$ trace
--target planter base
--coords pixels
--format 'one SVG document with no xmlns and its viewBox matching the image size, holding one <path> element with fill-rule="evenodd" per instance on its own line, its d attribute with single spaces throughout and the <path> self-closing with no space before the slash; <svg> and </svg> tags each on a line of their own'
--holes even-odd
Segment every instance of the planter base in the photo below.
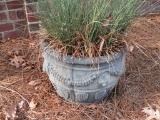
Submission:
<svg viewBox="0 0 160 120">
<path fill-rule="evenodd" d="M 43 52 L 44 61 L 43 66 L 43 71 L 47 73 L 51 82 L 53 85 L 58 94 L 66 100 L 72 102 L 87 104 L 88 103 L 95 103 L 100 101 L 107 96 L 108 96 L 111 91 L 116 85 L 125 68 L 125 55 L 126 51 L 124 50 L 120 52 L 115 56 L 106 56 L 99 58 L 92 60 L 94 59 L 89 59 L 81 58 L 81 59 L 70 57 L 72 56 L 59 56 L 49 48 L 47 48 L 43 46 L 43 48 L 45 48 Z"/>
</svg>

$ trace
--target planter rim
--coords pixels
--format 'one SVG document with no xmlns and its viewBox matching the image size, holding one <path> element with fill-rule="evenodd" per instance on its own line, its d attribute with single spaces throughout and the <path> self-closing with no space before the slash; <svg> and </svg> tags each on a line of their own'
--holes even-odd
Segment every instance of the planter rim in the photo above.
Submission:
<svg viewBox="0 0 160 120">
<path fill-rule="evenodd" d="M 41 47 L 43 51 L 44 52 L 50 56 L 52 56 L 55 60 L 59 60 L 69 64 L 87 64 L 85 65 L 89 64 L 87 65 L 92 64 L 97 64 L 101 63 L 102 64 L 108 62 L 106 63 L 110 63 L 112 61 L 117 59 L 125 54 L 127 50 L 127 47 L 126 47 L 121 51 L 115 52 L 115 55 L 107 54 L 109 55 L 97 57 L 91 58 L 87 57 L 83 57 L 77 58 L 79 57 L 74 57 L 71 55 L 62 55 L 58 54 L 58 52 L 52 49 L 52 47 L 47 44 L 47 42 L 42 41 L 41 43 Z"/>
</svg>

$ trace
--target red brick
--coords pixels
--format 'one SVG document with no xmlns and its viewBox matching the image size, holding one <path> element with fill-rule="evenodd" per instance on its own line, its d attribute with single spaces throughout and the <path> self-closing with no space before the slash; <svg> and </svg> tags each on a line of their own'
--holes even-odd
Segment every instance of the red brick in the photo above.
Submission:
<svg viewBox="0 0 160 120">
<path fill-rule="evenodd" d="M 17 18 L 20 19 L 25 19 L 26 18 L 25 13 L 25 11 L 23 10 L 18 10 L 17 13 Z"/>
<path fill-rule="evenodd" d="M 15 10 L 13 11 L 9 11 L 9 16 L 11 21 L 12 20 L 25 19 L 26 18 L 25 13 L 25 11 L 23 10 L 16 10 L 18 11 Z"/>
<path fill-rule="evenodd" d="M 39 24 L 37 23 L 35 24 L 31 24 L 29 25 L 30 31 L 34 31 L 39 30 Z"/>
<path fill-rule="evenodd" d="M 6 8 L 5 3 L 0 2 L 0 11 L 5 10 L 6 10 Z"/>
<path fill-rule="evenodd" d="M 4 24 L 0 24 L 0 32 L 9 31 L 9 30 L 13 30 L 13 25 L 10 23 L 6 23 Z"/>
<path fill-rule="evenodd" d="M 26 6 L 27 8 L 27 12 L 30 13 L 37 12 L 37 9 L 35 4 L 30 4 Z"/>
<path fill-rule="evenodd" d="M 2 12 L 1 14 L 0 12 L 0 22 L 8 20 L 7 19 L 7 17 L 6 12 Z"/>
<path fill-rule="evenodd" d="M 28 21 L 30 22 L 34 22 L 39 21 L 38 16 L 34 15 L 28 15 Z"/>
<path fill-rule="evenodd" d="M 27 3 L 37 2 L 39 0 L 26 0 Z"/>
<path fill-rule="evenodd" d="M 16 22 L 15 24 L 15 28 L 19 28 L 17 29 L 22 28 L 26 28 L 27 26 L 26 21 L 19 21 L 21 22 Z"/>
<path fill-rule="evenodd" d="M 17 0 L 13 1 L 7 2 L 7 5 L 8 9 L 14 9 L 23 8 L 23 2 L 19 1 L 20 0 Z"/>
<path fill-rule="evenodd" d="M 2 33 L 0 33 L 0 40 L 4 39 L 2 37 Z"/>
<path fill-rule="evenodd" d="M 149 0 L 151 1 L 151 5 L 154 4 L 159 4 L 160 6 L 160 1 L 158 0 Z"/>
<path fill-rule="evenodd" d="M 25 37 L 29 36 L 28 35 L 28 31 L 27 33 L 24 29 L 18 29 L 14 31 L 5 32 L 4 35 L 4 39 L 11 38 Z"/>
<path fill-rule="evenodd" d="M 17 15 L 16 11 L 9 11 L 9 16 L 10 20 L 17 20 Z"/>
</svg>

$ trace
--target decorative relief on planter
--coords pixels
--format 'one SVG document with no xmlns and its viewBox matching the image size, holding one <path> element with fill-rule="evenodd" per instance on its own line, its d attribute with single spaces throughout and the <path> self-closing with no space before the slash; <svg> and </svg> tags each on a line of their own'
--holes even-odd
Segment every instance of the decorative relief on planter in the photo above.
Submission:
<svg viewBox="0 0 160 120">
<path fill-rule="evenodd" d="M 77 101 L 78 100 L 80 102 L 86 101 L 88 98 L 88 93 L 75 93 L 75 97 Z"/>
<path fill-rule="evenodd" d="M 103 78 L 98 81 L 99 84 L 104 87 L 105 86 L 107 86 L 106 75 L 109 74 L 111 74 L 107 76 L 113 75 L 117 75 L 118 76 L 121 72 L 119 70 L 115 71 L 114 72 L 110 70 L 109 72 L 109 70 L 105 70 L 104 72 L 104 70 L 100 72 L 101 71 L 96 72 L 98 71 L 92 73 L 92 74 L 82 78 L 78 79 L 71 80 L 71 78 L 66 78 L 62 76 L 64 75 L 59 75 L 58 72 L 54 71 L 54 67 L 52 66 L 48 63 L 47 62 L 47 67 L 43 67 L 46 68 L 43 70 L 50 74 L 54 76 L 55 79 L 65 84 L 71 86 L 69 85 L 80 86 L 86 86 L 92 83 L 93 81 L 94 80 L 100 77 L 100 78 L 103 77 Z M 105 75 L 104 77 L 102 76 Z"/>
<path fill-rule="evenodd" d="M 91 84 L 93 81 L 94 80 L 98 77 L 98 74 L 97 73 L 89 75 L 85 77 L 79 79 L 71 80 L 71 78 L 66 78 L 62 76 L 64 75 L 59 75 L 58 72 L 54 71 L 54 67 L 50 65 L 49 64 L 48 62 L 47 67 L 44 67 L 44 71 L 45 71 L 51 75 L 53 75 L 55 79 L 69 86 L 71 85 L 78 86 L 85 86 Z"/>
<path fill-rule="evenodd" d="M 52 84 L 55 90 L 57 91 L 57 87 L 53 81 L 51 81 Z"/>
<path fill-rule="evenodd" d="M 60 89 L 58 89 L 56 90 L 59 95 L 64 98 L 67 99 L 71 96 L 70 95 L 68 91 L 62 88 Z"/>
<path fill-rule="evenodd" d="M 72 58 L 68 58 L 64 59 L 67 61 L 60 60 L 53 51 L 49 49 L 49 50 L 45 49 L 43 53 L 44 60 L 43 67 L 44 72 L 46 72 L 49 76 L 50 80 L 55 88 L 58 94 L 66 100 L 71 102 L 86 103 L 94 103 L 99 101 L 109 94 L 112 89 L 114 88 L 118 81 L 125 68 L 125 50 L 118 53 L 116 57 L 108 63 L 108 62 L 104 60 L 100 60 L 100 62 L 99 63 L 95 63 L 96 65 L 94 66 L 99 66 L 101 67 L 96 67 L 92 69 L 90 66 L 94 63 L 90 62 L 84 62 L 84 57 L 81 61 L 78 59 L 74 59 L 74 63 Z"/>
<path fill-rule="evenodd" d="M 103 90 L 98 92 L 94 95 L 95 100 L 96 99 L 97 100 L 102 98 L 103 95 L 104 97 L 107 92 L 106 90 Z"/>
</svg>

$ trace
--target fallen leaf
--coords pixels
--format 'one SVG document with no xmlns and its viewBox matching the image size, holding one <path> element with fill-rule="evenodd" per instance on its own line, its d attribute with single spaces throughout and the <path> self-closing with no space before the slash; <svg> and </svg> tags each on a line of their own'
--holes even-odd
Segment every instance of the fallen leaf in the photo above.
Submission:
<svg viewBox="0 0 160 120">
<path fill-rule="evenodd" d="M 14 53 L 14 54 L 18 56 L 20 55 L 20 51 L 18 50 L 16 50 L 12 52 Z"/>
<path fill-rule="evenodd" d="M 117 112 L 118 117 L 121 118 L 124 116 L 120 113 L 122 112 Z"/>
<path fill-rule="evenodd" d="M 28 66 L 23 69 L 24 71 L 28 71 L 32 69 L 32 67 L 30 66 Z"/>
<path fill-rule="evenodd" d="M 21 109 L 23 107 L 24 101 L 20 101 L 18 104 L 18 107 Z"/>
<path fill-rule="evenodd" d="M 24 68 L 28 66 L 27 62 L 25 62 L 21 65 L 22 67 L 23 68 Z"/>
<path fill-rule="evenodd" d="M 36 66 L 36 62 L 34 61 L 26 61 L 28 62 L 24 62 L 21 66 L 23 67 L 21 68 L 25 68 L 22 70 L 27 71 L 28 71 L 35 68 Z"/>
<path fill-rule="evenodd" d="M 14 66 L 16 66 L 16 68 L 19 68 L 24 61 L 25 61 L 23 56 L 17 56 L 15 55 L 14 57 L 10 59 L 10 64 Z"/>
<path fill-rule="evenodd" d="M 31 81 L 27 84 L 29 85 L 34 86 L 41 84 L 41 81 L 39 80 L 33 80 L 35 81 Z"/>
<path fill-rule="evenodd" d="M 13 54 L 13 52 L 12 51 L 8 51 L 7 54 L 8 56 L 12 56 Z"/>
<path fill-rule="evenodd" d="M 36 43 L 31 42 L 30 44 L 29 42 L 29 47 L 31 48 L 35 48 L 36 47 Z"/>
<path fill-rule="evenodd" d="M 160 120 L 160 108 L 157 108 L 155 111 L 151 105 L 148 106 L 150 107 L 144 107 L 142 111 L 143 112 L 147 114 L 148 115 L 150 116 L 145 119 L 147 120 L 152 120 L 153 119 Z"/>
<path fill-rule="evenodd" d="M 77 120 L 77 116 L 74 116 L 69 119 L 71 120 Z"/>
<path fill-rule="evenodd" d="M 5 43 L 5 40 L 0 40 L 0 43 Z"/>
<path fill-rule="evenodd" d="M 55 97 L 53 102 L 56 104 L 58 104 L 62 103 L 61 99 L 60 99 L 57 97 Z"/>
<path fill-rule="evenodd" d="M 111 17 L 112 17 L 111 13 L 110 13 L 103 22 L 103 26 L 106 27 L 108 26 L 110 21 L 111 21 Z"/>
<path fill-rule="evenodd" d="M 102 38 L 102 40 L 100 44 L 99 52 L 101 52 L 103 48 L 105 40 Z"/>
<path fill-rule="evenodd" d="M 16 105 L 8 105 L 5 109 L 5 113 L 6 117 L 5 115 L 6 118 L 4 119 L 9 120 L 9 119 L 14 120 L 17 116 L 16 115 L 17 109 Z"/>
<path fill-rule="evenodd" d="M 29 104 L 30 109 L 33 110 L 35 107 L 36 109 L 37 103 L 35 103 L 33 99 L 32 99 L 30 103 Z"/>
<path fill-rule="evenodd" d="M 135 47 L 131 46 L 128 48 L 129 52 L 133 52 L 134 48 Z"/>
<path fill-rule="evenodd" d="M 92 109 L 96 109 L 98 107 L 94 104 L 92 104 L 88 106 L 90 107 L 88 108 Z"/>
</svg>

